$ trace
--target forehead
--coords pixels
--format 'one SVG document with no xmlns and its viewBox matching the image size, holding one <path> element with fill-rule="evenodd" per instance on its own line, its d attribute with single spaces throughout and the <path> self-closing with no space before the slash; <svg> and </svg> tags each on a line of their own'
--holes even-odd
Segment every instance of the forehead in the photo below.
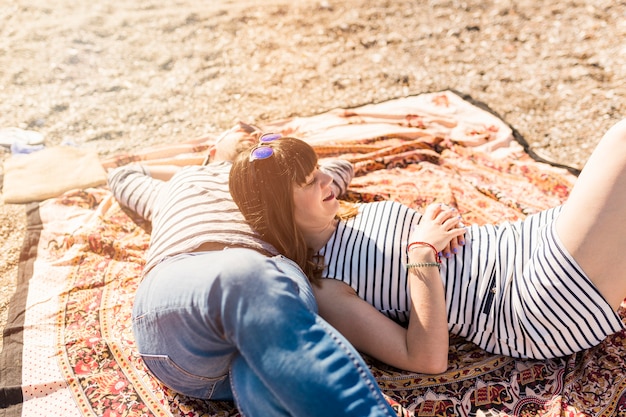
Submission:
<svg viewBox="0 0 626 417">
<path fill-rule="evenodd" d="M 221 136 L 215 143 L 215 147 L 227 147 L 235 145 L 242 143 L 250 143 L 250 145 L 256 143 L 256 139 L 252 136 L 243 131 L 239 130 L 232 130 L 227 132 L 227 134 Z"/>
</svg>

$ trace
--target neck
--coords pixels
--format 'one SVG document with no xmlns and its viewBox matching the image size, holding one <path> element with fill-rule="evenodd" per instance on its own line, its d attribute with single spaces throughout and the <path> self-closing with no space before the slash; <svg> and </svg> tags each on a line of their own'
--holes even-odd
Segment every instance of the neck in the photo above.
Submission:
<svg viewBox="0 0 626 417">
<path fill-rule="evenodd" d="M 332 235 L 335 231 L 338 221 L 337 219 L 333 219 L 329 224 L 322 228 L 314 230 L 309 231 L 303 234 L 308 247 L 316 254 L 328 241 Z"/>
</svg>

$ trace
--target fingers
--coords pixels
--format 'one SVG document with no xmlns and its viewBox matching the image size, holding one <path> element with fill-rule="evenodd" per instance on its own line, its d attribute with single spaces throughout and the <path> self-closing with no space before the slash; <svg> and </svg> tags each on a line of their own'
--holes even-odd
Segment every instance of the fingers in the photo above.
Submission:
<svg viewBox="0 0 626 417">
<path fill-rule="evenodd" d="M 449 243 L 442 251 L 440 255 L 441 256 L 446 258 L 450 258 L 451 256 L 455 255 L 460 251 L 460 247 L 465 244 L 463 236 L 456 236 L 451 239 Z M 463 233 L 465 231 L 463 228 Z"/>
<path fill-rule="evenodd" d="M 424 219 L 428 225 L 422 224 L 422 229 L 419 235 L 424 239 L 432 239 L 432 244 L 441 249 L 440 256 L 448 258 L 459 252 L 461 246 L 465 244 L 464 238 L 465 228 L 461 217 L 456 208 L 443 204 L 436 203 L 426 207 L 424 214 Z"/>
<path fill-rule="evenodd" d="M 439 207 L 439 211 L 435 218 L 438 221 L 443 224 L 445 222 L 451 219 L 454 219 L 458 221 L 461 219 L 459 214 L 455 207 L 450 206 L 442 204 Z"/>
<path fill-rule="evenodd" d="M 440 214 L 445 218 L 443 225 L 449 233 L 454 235 L 446 247 L 442 252 L 441 257 L 449 258 L 459 252 L 459 247 L 465 244 L 463 237 L 465 230 L 461 217 L 456 209 L 452 207 L 442 209 Z"/>
</svg>

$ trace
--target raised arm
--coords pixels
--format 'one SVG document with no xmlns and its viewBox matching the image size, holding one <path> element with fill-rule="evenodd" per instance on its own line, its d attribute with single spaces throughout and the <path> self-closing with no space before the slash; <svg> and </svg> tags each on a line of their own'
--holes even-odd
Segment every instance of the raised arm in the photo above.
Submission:
<svg viewBox="0 0 626 417">
<path fill-rule="evenodd" d="M 320 161 L 320 170 L 333 178 L 333 184 L 332 182 L 333 191 L 336 196 L 340 196 L 346 192 L 348 187 L 354 176 L 354 167 L 350 162 L 340 159 L 325 159 Z"/>
<path fill-rule="evenodd" d="M 111 170 L 108 175 L 108 184 L 114 196 L 120 203 L 148 221 L 152 221 L 152 209 L 159 190 L 165 180 L 170 180 L 168 179 L 181 168 L 177 166 L 158 166 L 128 165 Z"/>
</svg>

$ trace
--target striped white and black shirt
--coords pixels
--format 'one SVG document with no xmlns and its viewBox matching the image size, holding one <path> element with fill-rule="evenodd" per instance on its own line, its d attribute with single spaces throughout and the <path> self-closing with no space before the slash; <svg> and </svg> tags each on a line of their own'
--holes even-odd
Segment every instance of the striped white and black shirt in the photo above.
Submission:
<svg viewBox="0 0 626 417">
<path fill-rule="evenodd" d="M 384 314 L 398 322 L 408 322 L 410 307 L 410 300 L 407 289 L 407 262 L 406 247 L 411 225 L 418 222 L 421 215 L 415 211 L 398 203 L 386 201 L 372 203 L 360 204 L 358 215 L 346 221 L 340 221 L 334 234 L 319 253 L 324 256 L 326 267 L 323 273 L 323 278 L 332 278 L 342 280 L 353 288 L 361 298 L 367 301 Z"/>
<path fill-rule="evenodd" d="M 230 195 L 228 185 L 229 172 L 232 164 L 228 162 L 220 162 L 202 166 L 185 166 L 168 181 L 163 181 L 152 178 L 149 172 L 149 166 L 131 165 L 120 167 L 111 171 L 108 176 L 109 185 L 115 197 L 121 204 L 152 223 L 150 246 L 146 256 L 145 274 L 163 259 L 175 255 L 192 251 L 199 246 L 206 243 L 217 243 L 226 245 L 247 247 L 273 256 L 278 254 L 275 248 L 261 239 L 249 226 Z M 353 175 L 353 168 L 349 162 L 341 160 L 324 160 L 320 168 L 332 176 L 338 195 L 345 191 Z"/>
<path fill-rule="evenodd" d="M 529 216 L 523 221 L 468 227 L 464 238 L 466 243 L 455 256 L 444 260 L 440 271 L 445 290 L 448 326 L 451 333 L 464 337 L 490 352 L 516 357 L 542 359 L 566 355 L 597 345 L 608 335 L 625 327 L 620 319 L 563 247 L 554 231 L 554 222 L 561 208 L 555 208 Z M 411 225 L 419 223 L 422 214 L 397 202 L 386 201 L 362 204 L 356 217 L 339 223 L 334 234 L 320 252 L 327 265 L 322 277 L 338 279 L 353 287 L 358 296 L 395 321 L 407 324 L 411 308 L 407 269 L 408 255 L 406 251 Z"/>
</svg>

